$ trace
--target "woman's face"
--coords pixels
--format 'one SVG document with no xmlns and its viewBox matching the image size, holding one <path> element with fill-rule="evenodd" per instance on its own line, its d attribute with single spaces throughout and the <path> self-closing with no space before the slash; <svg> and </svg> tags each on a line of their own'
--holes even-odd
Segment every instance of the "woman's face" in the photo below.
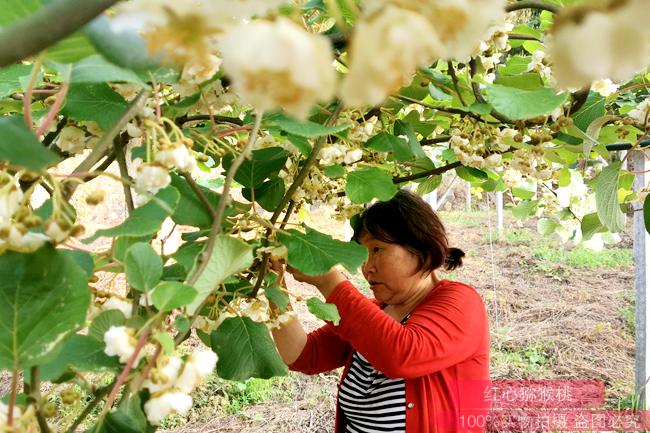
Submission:
<svg viewBox="0 0 650 433">
<path fill-rule="evenodd" d="M 359 243 L 368 249 L 368 259 L 362 267 L 362 272 L 377 300 L 389 305 L 396 305 L 404 303 L 416 296 L 423 290 L 430 288 L 430 275 L 423 272 L 416 272 L 418 265 L 418 257 L 402 246 L 397 244 L 384 242 L 365 232 L 359 239 Z"/>
</svg>

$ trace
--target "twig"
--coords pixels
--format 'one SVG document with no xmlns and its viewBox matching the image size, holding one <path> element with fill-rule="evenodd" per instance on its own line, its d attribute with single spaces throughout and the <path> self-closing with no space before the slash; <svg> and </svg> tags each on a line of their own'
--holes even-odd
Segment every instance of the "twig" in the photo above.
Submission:
<svg viewBox="0 0 650 433">
<path fill-rule="evenodd" d="M 536 37 L 531 35 L 521 34 L 509 33 L 508 35 L 508 39 L 517 40 L 529 40 L 541 42 L 541 40 L 540 39 Z"/>
<path fill-rule="evenodd" d="M 506 12 L 513 12 L 518 10 L 527 9 L 534 9 L 545 10 L 553 13 L 557 13 L 561 10 L 558 6 L 541 1 L 533 0 L 522 0 L 517 2 L 507 5 L 505 9 Z"/>
<path fill-rule="evenodd" d="M 421 146 L 424 146 L 434 144 L 443 143 L 449 141 L 451 138 L 451 136 L 439 136 L 441 137 L 437 137 L 429 139 L 425 139 L 420 142 Z"/>
<path fill-rule="evenodd" d="M 109 131 L 104 134 L 88 157 L 77 166 L 73 172 L 73 174 L 90 171 L 92 168 L 103 156 L 108 154 L 108 151 L 114 139 L 126 125 L 137 113 L 149 93 L 148 89 L 143 89 L 131 103 L 125 112 Z M 71 186 L 67 192 L 70 196 L 74 190 L 75 186 Z"/>
<path fill-rule="evenodd" d="M 11 428 L 13 425 L 13 414 L 16 401 L 16 397 L 18 384 L 18 370 L 14 369 L 12 373 L 9 398 L 7 412 L 8 410 L 7 417 L 7 426 Z"/>
<path fill-rule="evenodd" d="M 204 206 L 209 212 L 213 219 L 216 219 L 217 215 L 214 208 L 205 195 L 196 182 L 188 172 L 182 172 L 181 174 L 187 181 L 193 191 Z"/>
<path fill-rule="evenodd" d="M 60 0 L 47 3 L 32 14 L 14 24 L 4 28 L 0 33 L 0 67 L 8 66 L 37 53 L 72 34 L 119 0 Z"/>
<path fill-rule="evenodd" d="M 299 172 L 276 208 L 270 220 L 271 226 L 274 226 L 285 207 L 289 202 L 296 191 L 302 184 L 312 166 L 317 160 L 321 150 L 325 144 L 328 136 L 321 136 L 315 144 L 309 156 Z M 263 282 L 267 270 L 270 254 L 264 253 L 261 260 L 261 265 L 260 272 L 250 295 L 250 297 L 256 297 Z M 330 115 L 325 126 L 332 126 L 338 118 L 343 108 L 343 104 L 339 101 Z M 272 228 L 268 228 L 263 241 L 266 246 L 268 243 L 268 239 L 272 232 Z"/>
<path fill-rule="evenodd" d="M 213 222 L 204 251 L 200 255 L 200 263 L 197 267 L 195 272 L 187 280 L 187 284 L 193 285 L 206 269 L 214 248 L 217 236 L 222 232 L 221 223 L 227 204 L 230 199 L 229 195 L 232 182 L 237 171 L 248 155 L 256 141 L 258 132 L 261 125 L 263 115 L 261 112 L 256 114 L 253 128 L 250 133 L 248 141 L 242 151 L 233 161 L 226 174 L 220 200 L 215 211 Z"/>
<path fill-rule="evenodd" d="M 424 107 L 436 110 L 453 114 L 466 115 L 474 118 L 478 120 L 482 120 L 480 116 L 474 113 L 464 110 L 456 108 L 450 107 L 443 107 L 432 105 L 404 95 L 398 94 L 390 96 L 408 102 L 420 105 Z"/>
<path fill-rule="evenodd" d="M 51 107 L 46 117 L 36 132 L 36 136 L 40 138 L 50 127 L 52 123 L 56 117 L 59 111 L 62 106 L 68 91 L 70 83 L 70 78 L 72 69 L 72 65 L 69 65 L 66 72 L 66 76 L 62 85 L 56 97 L 55 101 Z"/>
<path fill-rule="evenodd" d="M 476 99 L 478 103 L 486 104 L 487 102 L 484 98 L 480 91 L 479 84 L 472 80 L 471 87 Z M 513 123 L 510 119 L 500 113 L 493 108 L 490 113 L 491 116 L 500 121 L 504 123 Z M 475 75 L 477 71 L 477 66 L 476 59 L 472 58 L 469 63 L 471 76 Z"/>
<path fill-rule="evenodd" d="M 29 400 L 34 404 L 36 413 L 37 422 L 38 422 L 41 433 L 50 433 L 51 431 L 48 425 L 45 417 L 42 411 L 42 397 L 40 391 L 40 374 L 39 367 L 31 367 L 30 373 L 31 377 L 29 394 Z"/>
<path fill-rule="evenodd" d="M 84 409 L 80 415 L 76 418 L 72 424 L 66 431 L 66 433 L 73 433 L 76 429 L 94 409 L 99 403 L 106 394 L 112 389 L 115 384 L 115 380 L 110 384 L 98 389 L 93 393 L 94 398 Z"/>
<path fill-rule="evenodd" d="M 126 160 L 124 141 L 124 137 L 120 135 L 115 138 L 114 143 L 115 153 L 121 177 L 130 182 L 122 182 L 125 200 L 127 206 L 127 210 L 129 215 L 134 211 L 134 203 L 133 196 L 130 184 L 131 179 L 128 172 L 128 168 Z"/>
<path fill-rule="evenodd" d="M 433 175 L 438 175 L 463 165 L 460 161 L 456 161 L 456 162 L 448 164 L 444 166 L 407 176 L 393 178 L 393 183 L 396 184 L 410 181 L 426 177 Z"/>
<path fill-rule="evenodd" d="M 136 390 L 141 388 L 144 381 L 148 376 L 151 370 L 157 361 L 157 360 L 162 352 L 162 347 L 160 343 L 157 343 L 155 351 L 153 355 L 149 360 L 145 367 L 143 369 L 138 380 L 137 381 L 132 388 Z"/>
<path fill-rule="evenodd" d="M 467 106 L 467 105 L 464 100 L 460 91 L 458 83 L 458 78 L 455 72 L 455 70 L 452 61 L 448 61 L 447 64 L 448 71 L 452 79 L 452 82 L 455 90 L 458 96 L 459 100 L 463 106 Z"/>
<path fill-rule="evenodd" d="M 242 120 L 238 118 L 225 116 L 212 115 L 212 117 L 209 115 L 196 115 L 192 116 L 186 116 L 180 117 L 176 119 L 176 123 L 181 125 L 185 123 L 196 121 L 213 120 L 220 123 L 228 123 L 240 126 L 243 126 L 244 124 Z"/>
<path fill-rule="evenodd" d="M 36 83 L 41 67 L 43 63 L 43 57 L 44 56 L 40 55 L 33 64 L 28 83 L 23 99 L 23 113 L 25 121 L 29 129 L 32 130 L 33 126 L 33 122 L 31 106 L 32 101 L 33 89 Z"/>
<path fill-rule="evenodd" d="M 139 338 L 132 355 L 128 360 L 124 368 L 118 377 L 108 397 L 99 420 L 98 423 L 98 427 L 103 418 L 110 409 L 116 398 L 120 388 L 125 383 L 129 373 L 133 367 L 138 356 L 145 344 L 150 333 L 150 328 L 146 327 L 143 331 Z"/>
</svg>

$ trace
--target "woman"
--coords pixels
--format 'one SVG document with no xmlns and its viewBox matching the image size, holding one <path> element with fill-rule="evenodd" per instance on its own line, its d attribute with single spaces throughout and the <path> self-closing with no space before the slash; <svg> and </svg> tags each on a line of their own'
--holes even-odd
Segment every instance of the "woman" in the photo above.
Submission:
<svg viewBox="0 0 650 433">
<path fill-rule="evenodd" d="M 398 432 L 413 433 L 467 431 L 482 431 L 481 425 L 489 405 L 484 396 L 485 387 L 489 384 L 489 329 L 484 304 L 476 291 L 465 284 L 439 279 L 435 271 L 441 267 L 451 271 L 462 264 L 463 251 L 449 247 L 443 225 L 427 203 L 419 197 L 402 189 L 391 200 L 374 204 L 363 213 L 355 228 L 354 239 L 368 249 L 368 259 L 361 269 L 375 297 L 374 301 L 367 299 L 335 268 L 323 276 L 312 277 L 291 270 L 296 279 L 314 285 L 329 302 L 337 306 L 341 319 L 337 327 L 330 323 L 308 335 L 296 319 L 273 331 L 279 353 L 292 370 L 312 375 L 345 366 L 339 389 L 335 432 Z"/>
</svg>

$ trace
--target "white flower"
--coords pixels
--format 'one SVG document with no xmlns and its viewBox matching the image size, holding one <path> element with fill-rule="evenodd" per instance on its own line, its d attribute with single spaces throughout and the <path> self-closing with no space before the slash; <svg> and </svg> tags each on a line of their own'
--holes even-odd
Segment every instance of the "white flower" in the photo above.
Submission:
<svg viewBox="0 0 650 433">
<path fill-rule="evenodd" d="M 647 98 L 636 106 L 636 108 L 630 111 L 628 114 L 629 117 L 637 121 L 640 125 L 645 125 L 648 119 L 649 114 L 650 110 L 650 98 Z"/>
<path fill-rule="evenodd" d="M 485 158 L 486 165 L 490 167 L 495 167 L 501 164 L 502 160 L 502 155 L 500 154 L 493 154 Z"/>
<path fill-rule="evenodd" d="M 438 35 L 428 20 L 416 12 L 390 5 L 377 13 L 361 21 L 357 24 L 350 43 L 350 54 L 349 71 L 342 84 L 341 95 L 347 106 L 378 105 L 393 92 L 410 81 L 417 68 L 427 66 L 442 53 L 443 48 Z"/>
<path fill-rule="evenodd" d="M 85 131 L 74 126 L 66 126 L 60 132 L 57 143 L 59 148 L 64 152 L 74 154 L 80 153 L 84 151 L 86 143 L 85 136 Z"/>
<path fill-rule="evenodd" d="M 486 57 L 480 56 L 480 58 L 483 68 L 487 70 L 495 68 L 498 63 L 499 65 L 500 61 L 501 55 L 497 53 L 498 54 L 493 54 L 492 56 Z"/>
<path fill-rule="evenodd" d="M 545 51 L 538 50 L 533 53 L 530 61 L 527 67 L 527 71 L 531 71 L 540 72 L 544 66 L 543 61 L 546 55 Z"/>
<path fill-rule="evenodd" d="M 171 356 L 168 358 L 159 362 L 164 365 L 153 370 L 152 371 L 149 376 L 143 383 L 143 388 L 147 388 L 152 394 L 162 390 L 173 386 L 178 377 L 182 364 L 182 360 L 175 356 Z"/>
<path fill-rule="evenodd" d="M 106 345 L 104 352 L 109 356 L 118 356 L 121 363 L 126 363 L 134 353 L 137 342 L 135 339 L 133 330 L 124 326 L 112 326 L 104 333 L 104 341 Z M 143 355 L 140 351 L 139 357 Z"/>
<path fill-rule="evenodd" d="M 154 194 L 166 187 L 171 183 L 171 177 L 166 169 L 160 165 L 156 164 L 141 164 L 136 170 L 136 174 L 135 185 L 137 190 L 144 191 Z"/>
<path fill-rule="evenodd" d="M 45 234 L 56 244 L 64 242 L 68 238 L 70 234 L 70 230 L 64 230 L 59 224 L 56 220 L 51 219 L 45 222 Z"/>
<path fill-rule="evenodd" d="M 227 28 L 255 15 L 261 15 L 283 3 L 281 0 L 252 1 L 248 0 L 136 0 L 119 4 L 117 16 L 110 22 L 114 32 L 135 31 L 143 34 L 149 44 L 150 51 L 161 54 L 165 60 L 182 65 L 197 59 L 206 58 L 214 49 L 214 40 Z"/>
<path fill-rule="evenodd" d="M 176 388 L 184 392 L 190 393 L 210 374 L 214 371 L 218 357 L 212 350 L 200 350 L 192 353 L 188 358 L 179 377 L 174 384 Z"/>
<path fill-rule="evenodd" d="M 28 253 L 34 252 L 43 246 L 45 242 L 50 241 L 50 238 L 44 234 L 31 232 L 22 232 L 14 227 L 11 227 L 11 235 L 7 241 L 9 250 L 10 249 L 17 252 Z"/>
<path fill-rule="evenodd" d="M 601 96 L 606 97 L 610 96 L 618 90 L 618 85 L 614 84 L 608 77 L 604 79 L 598 80 L 593 82 L 591 88 L 594 91 L 600 94 Z"/>
<path fill-rule="evenodd" d="M 0 225 L 9 222 L 19 207 L 23 197 L 23 193 L 19 185 L 17 178 L 13 178 L 9 176 L 0 178 Z M 7 182 L 2 185 L 2 181 Z"/>
<path fill-rule="evenodd" d="M 0 427 L 7 425 L 7 420 L 9 412 L 9 407 L 0 400 Z M 12 417 L 14 421 L 22 416 L 22 411 L 18 406 L 14 405 Z"/>
<path fill-rule="evenodd" d="M 362 157 L 363 153 L 361 149 L 353 149 L 346 153 L 345 157 L 344 158 L 344 163 L 349 165 L 359 161 Z"/>
<path fill-rule="evenodd" d="M 496 77 L 496 74 L 492 72 L 493 73 L 489 73 L 485 74 L 484 79 L 485 82 L 489 84 L 491 84 L 495 81 Z"/>
<path fill-rule="evenodd" d="M 427 19 L 435 30 L 442 45 L 441 57 L 454 59 L 465 60 L 479 47 L 481 41 L 486 39 L 493 33 L 494 29 L 503 26 L 504 10 L 504 0 L 370 0 L 369 5 L 369 13 L 385 8 L 389 4 L 418 13 Z"/>
<path fill-rule="evenodd" d="M 175 143 L 173 145 L 158 151 L 155 158 L 157 162 L 158 162 L 170 169 L 174 167 L 180 171 L 184 171 L 191 172 L 196 166 L 196 160 L 191 150 L 183 144 Z"/>
<path fill-rule="evenodd" d="M 132 317 L 133 311 L 133 306 L 131 302 L 121 299 L 117 297 L 110 297 L 102 306 L 102 310 L 117 310 L 122 312 L 127 319 Z"/>
<path fill-rule="evenodd" d="M 334 95 L 336 82 L 336 73 L 333 67 L 333 53 L 328 39 L 323 36 L 308 33 L 301 27 L 286 18 L 280 18 L 273 22 L 258 20 L 237 27 L 227 33 L 220 42 L 224 68 L 232 81 L 235 92 L 241 97 L 242 101 L 264 111 L 282 108 L 292 115 L 302 118 L 307 116 L 311 107 L 317 102 L 329 100 Z"/>
<path fill-rule="evenodd" d="M 215 75 L 221 66 L 222 60 L 213 54 L 211 54 L 201 59 L 193 59 L 184 66 L 180 79 L 190 84 L 199 84 L 208 80 Z"/>
<path fill-rule="evenodd" d="M 254 321 L 262 323 L 269 321 L 269 307 L 267 299 L 255 299 L 251 301 L 246 301 L 242 303 L 241 313 L 249 318 Z"/>
<path fill-rule="evenodd" d="M 646 0 L 631 0 L 624 2 L 611 2 L 607 9 L 594 6 L 587 11 L 582 4 L 580 8 L 566 8 L 557 16 L 548 43 L 554 76 L 560 88 L 578 88 L 600 79 L 609 78 L 615 81 L 624 81 L 647 66 L 650 55 L 650 33 L 647 23 L 650 18 L 650 11 Z"/>
<path fill-rule="evenodd" d="M 560 117 L 564 115 L 564 111 L 562 106 L 558 107 L 551 112 L 550 116 L 553 121 L 557 121 Z"/>
<path fill-rule="evenodd" d="M 126 130 L 130 137 L 134 138 L 138 138 L 142 137 L 143 133 L 141 128 L 137 126 L 134 122 L 128 122 L 126 126 Z"/>
<path fill-rule="evenodd" d="M 333 145 L 326 147 L 321 150 L 320 159 L 321 164 L 325 165 L 329 165 L 338 163 L 342 162 L 345 155 L 345 147 L 337 144 L 333 144 Z"/>
<path fill-rule="evenodd" d="M 183 416 L 186 416 L 192 405 L 192 397 L 182 392 L 168 391 L 160 395 L 151 397 L 144 405 L 145 413 L 149 422 L 154 425 L 159 425 L 163 418 L 170 414 L 176 413 Z"/>
</svg>

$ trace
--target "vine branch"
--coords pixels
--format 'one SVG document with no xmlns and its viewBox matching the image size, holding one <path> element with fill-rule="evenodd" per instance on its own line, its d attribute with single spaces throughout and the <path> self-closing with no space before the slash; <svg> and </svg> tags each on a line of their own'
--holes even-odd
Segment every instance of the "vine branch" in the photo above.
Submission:
<svg viewBox="0 0 650 433">
<path fill-rule="evenodd" d="M 122 182 L 125 200 L 129 216 L 134 211 L 134 203 L 133 196 L 130 184 L 131 179 L 128 172 L 128 168 L 126 160 L 124 141 L 124 137 L 121 135 L 116 137 L 114 141 L 115 153 L 121 177 L 130 182 Z"/>
<path fill-rule="evenodd" d="M 447 64 L 448 71 L 452 79 L 452 81 L 455 91 L 458 96 L 459 100 L 463 106 L 467 106 L 466 102 L 464 100 L 460 91 L 458 78 L 455 71 L 452 61 L 448 61 Z"/>
<path fill-rule="evenodd" d="M 118 2 L 118 0 L 59 0 L 48 3 L 29 16 L 0 31 L 0 67 L 7 66 L 39 52 L 70 35 L 99 15 L 108 8 Z"/>
<path fill-rule="evenodd" d="M 196 182 L 188 172 L 182 172 L 181 174 L 186 180 L 193 191 L 199 200 L 209 212 L 213 219 L 216 219 L 217 215 L 214 208 Z"/>
<path fill-rule="evenodd" d="M 459 161 L 454 162 L 444 166 L 407 176 L 393 178 L 393 183 L 396 184 L 411 181 L 422 178 L 434 175 L 438 175 L 461 166 L 463 164 Z"/>
<path fill-rule="evenodd" d="M 472 80 L 471 87 L 477 101 L 482 104 L 486 104 L 487 102 L 483 96 L 480 91 L 479 84 Z M 513 123 L 510 119 L 497 111 L 493 108 L 490 113 L 490 115 L 501 122 L 506 123 Z M 477 66 L 476 59 L 472 58 L 469 63 L 471 76 L 475 75 L 477 71 Z"/>
<path fill-rule="evenodd" d="M 522 0 L 517 2 L 507 5 L 505 9 L 506 12 L 512 12 L 524 9 L 534 9 L 545 10 L 555 14 L 559 12 L 561 8 L 555 5 L 547 3 L 542 1 L 536 0 Z"/>
</svg>

